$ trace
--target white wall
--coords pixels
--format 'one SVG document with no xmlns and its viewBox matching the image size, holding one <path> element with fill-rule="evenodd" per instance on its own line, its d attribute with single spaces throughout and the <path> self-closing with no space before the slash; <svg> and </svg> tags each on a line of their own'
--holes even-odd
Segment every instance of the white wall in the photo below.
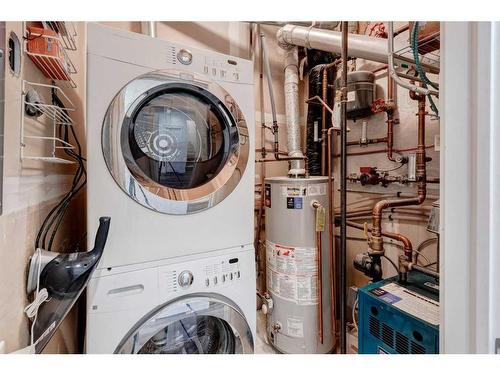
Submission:
<svg viewBox="0 0 500 375">
<path fill-rule="evenodd" d="M 444 150 L 442 164 L 443 189 L 442 194 L 442 252 L 444 260 L 441 268 L 442 278 L 441 297 L 442 305 L 441 346 L 443 353 L 494 353 L 495 338 L 500 337 L 499 290 L 499 247 L 498 243 L 499 223 L 499 174 L 498 169 L 499 151 L 498 130 L 500 126 L 498 113 L 499 83 L 499 25 L 495 23 L 460 22 L 456 23 L 444 23 L 442 42 L 444 46 L 442 53 L 442 84 L 444 113 L 441 134 Z"/>
<path fill-rule="evenodd" d="M 61 196 L 68 191 L 71 177 L 75 167 L 67 167 L 36 161 L 20 161 L 21 84 L 23 79 L 41 83 L 50 83 L 34 65 L 27 55 L 23 53 L 21 72 L 19 76 L 12 74 L 7 66 L 5 77 L 6 89 L 5 93 L 4 168 L 4 190 L 3 194 L 4 210 L 0 218 L 0 341 L 5 339 L 7 353 L 21 348 L 29 343 L 29 323 L 23 312 L 28 300 L 25 290 L 28 261 L 34 250 L 34 240 L 42 221 Z M 78 51 L 69 53 L 79 72 L 74 78 L 79 88 L 64 90 L 75 104 L 77 109 L 74 116 L 76 132 L 80 134 L 80 140 L 84 143 L 84 85 L 85 79 L 83 62 L 85 54 L 84 23 L 77 23 L 78 39 Z M 72 205 L 57 237 L 55 242 L 57 250 L 70 249 L 82 236 L 85 231 L 85 194 L 83 190 Z M 76 348 L 76 328 L 75 309 L 47 348 L 46 352 L 74 352 Z M 6 22 L 6 39 L 13 30 L 21 41 L 23 36 L 23 22 Z M 40 135 L 49 135 L 43 127 L 39 128 Z M 35 151 L 43 151 L 44 147 L 35 147 Z M 33 127 L 27 131 L 35 131 Z"/>
</svg>

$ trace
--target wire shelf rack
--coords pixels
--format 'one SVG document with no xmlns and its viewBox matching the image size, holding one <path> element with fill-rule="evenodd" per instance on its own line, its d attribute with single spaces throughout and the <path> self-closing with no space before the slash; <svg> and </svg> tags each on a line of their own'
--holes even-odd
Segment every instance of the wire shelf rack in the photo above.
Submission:
<svg viewBox="0 0 500 375">
<path fill-rule="evenodd" d="M 62 86 L 76 88 L 76 84 L 72 77 L 77 71 L 67 52 L 65 45 L 69 42 L 71 47 L 71 42 L 66 38 L 62 38 L 59 34 L 54 32 L 54 36 L 33 31 L 28 31 L 24 43 L 24 52 L 28 55 L 44 76 L 58 82 Z M 37 39 L 43 39 L 46 44 L 52 46 L 51 52 L 30 48 L 29 42 Z"/>
<path fill-rule="evenodd" d="M 438 31 L 428 36 L 423 40 L 419 40 L 418 46 L 419 54 L 419 58 L 422 64 L 422 65 L 426 65 L 436 69 L 440 69 L 440 50 L 435 48 L 436 43 L 438 46 L 440 42 L 440 32 Z M 398 50 L 394 52 L 394 58 L 403 61 L 414 61 L 413 50 L 411 46 L 410 41 L 407 42 L 409 43 Z"/>
<path fill-rule="evenodd" d="M 59 86 L 23 81 L 22 86 L 22 100 L 20 138 L 20 150 L 21 160 L 38 160 L 61 164 L 73 164 L 74 162 L 57 156 L 57 150 L 72 149 L 76 148 L 72 144 L 62 139 L 57 136 L 57 130 L 58 126 L 73 126 L 74 123 L 69 114 L 75 111 L 74 105 L 68 97 Z M 51 131 L 51 135 L 26 135 L 26 118 L 29 117 L 26 113 L 27 106 L 32 110 L 36 110 L 37 114 L 35 121 Z M 54 92 L 68 104 L 64 107 L 60 107 L 56 105 L 46 103 L 44 98 L 39 94 L 40 101 L 35 102 L 27 99 L 27 94 L 30 89 L 36 90 L 37 92 L 42 91 Z M 39 155 L 27 154 L 28 144 L 29 139 L 33 142 L 48 142 L 50 146 L 49 155 Z"/>
<path fill-rule="evenodd" d="M 62 46 L 67 50 L 71 50 L 73 51 L 77 50 L 76 40 L 77 34 L 75 26 L 73 22 L 63 21 L 43 21 L 42 24 L 47 28 L 49 28 L 59 34 L 60 40 L 62 42 Z"/>
</svg>

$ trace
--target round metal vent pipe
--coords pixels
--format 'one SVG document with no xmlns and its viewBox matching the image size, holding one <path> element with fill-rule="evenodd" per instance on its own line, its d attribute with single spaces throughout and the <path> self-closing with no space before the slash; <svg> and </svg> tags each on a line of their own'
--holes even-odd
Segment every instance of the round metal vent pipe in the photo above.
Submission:
<svg viewBox="0 0 500 375">
<path fill-rule="evenodd" d="M 342 33 L 336 31 L 307 27 L 292 25 L 288 24 L 279 29 L 277 33 L 278 42 L 284 46 L 300 46 L 340 54 L 342 51 Z M 387 41 L 384 39 L 355 34 L 349 34 L 349 56 L 384 63 L 388 63 L 388 50 Z"/>
</svg>

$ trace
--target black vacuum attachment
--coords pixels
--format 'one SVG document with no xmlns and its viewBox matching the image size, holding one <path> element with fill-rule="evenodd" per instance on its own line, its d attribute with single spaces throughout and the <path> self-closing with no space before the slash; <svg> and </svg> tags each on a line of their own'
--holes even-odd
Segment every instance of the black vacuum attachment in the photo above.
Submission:
<svg viewBox="0 0 500 375">
<path fill-rule="evenodd" d="M 59 254 L 44 266 L 40 274 L 40 289 L 46 288 L 50 298 L 40 306 L 33 333 L 34 337 L 34 341 L 38 341 L 35 347 L 36 353 L 40 353 L 51 338 L 68 313 L 71 309 L 86 286 L 103 253 L 107 238 L 109 229 L 110 221 L 110 217 L 101 217 L 99 227 L 95 238 L 94 247 L 91 251 L 63 254 Z M 32 257 L 30 270 L 37 270 L 37 264 L 38 258 Z"/>
</svg>

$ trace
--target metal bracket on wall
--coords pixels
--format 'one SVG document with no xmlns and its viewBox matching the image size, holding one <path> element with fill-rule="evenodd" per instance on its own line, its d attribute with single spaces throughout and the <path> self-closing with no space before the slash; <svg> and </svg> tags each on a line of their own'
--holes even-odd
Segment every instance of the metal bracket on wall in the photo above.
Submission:
<svg viewBox="0 0 500 375">
<path fill-rule="evenodd" d="M 73 164 L 74 162 L 57 156 L 57 150 L 62 149 L 74 149 L 73 145 L 62 139 L 58 135 L 57 130 L 59 126 L 73 126 L 74 122 L 68 114 L 76 110 L 73 104 L 60 87 L 52 85 L 23 81 L 22 86 L 21 126 L 20 149 L 21 160 L 38 160 L 62 164 Z M 65 107 L 61 107 L 41 101 L 27 101 L 27 94 L 30 89 L 49 92 L 54 91 L 69 104 Z M 50 135 L 26 135 L 26 122 L 27 118 L 40 125 L 44 128 L 50 128 L 51 132 Z M 50 143 L 48 154 L 41 155 L 39 154 L 26 154 L 26 150 L 33 141 L 48 142 Z M 37 113 L 37 117 L 31 117 L 26 114 L 26 109 L 28 106 Z M 44 100 L 40 92 L 39 100 Z"/>
</svg>

